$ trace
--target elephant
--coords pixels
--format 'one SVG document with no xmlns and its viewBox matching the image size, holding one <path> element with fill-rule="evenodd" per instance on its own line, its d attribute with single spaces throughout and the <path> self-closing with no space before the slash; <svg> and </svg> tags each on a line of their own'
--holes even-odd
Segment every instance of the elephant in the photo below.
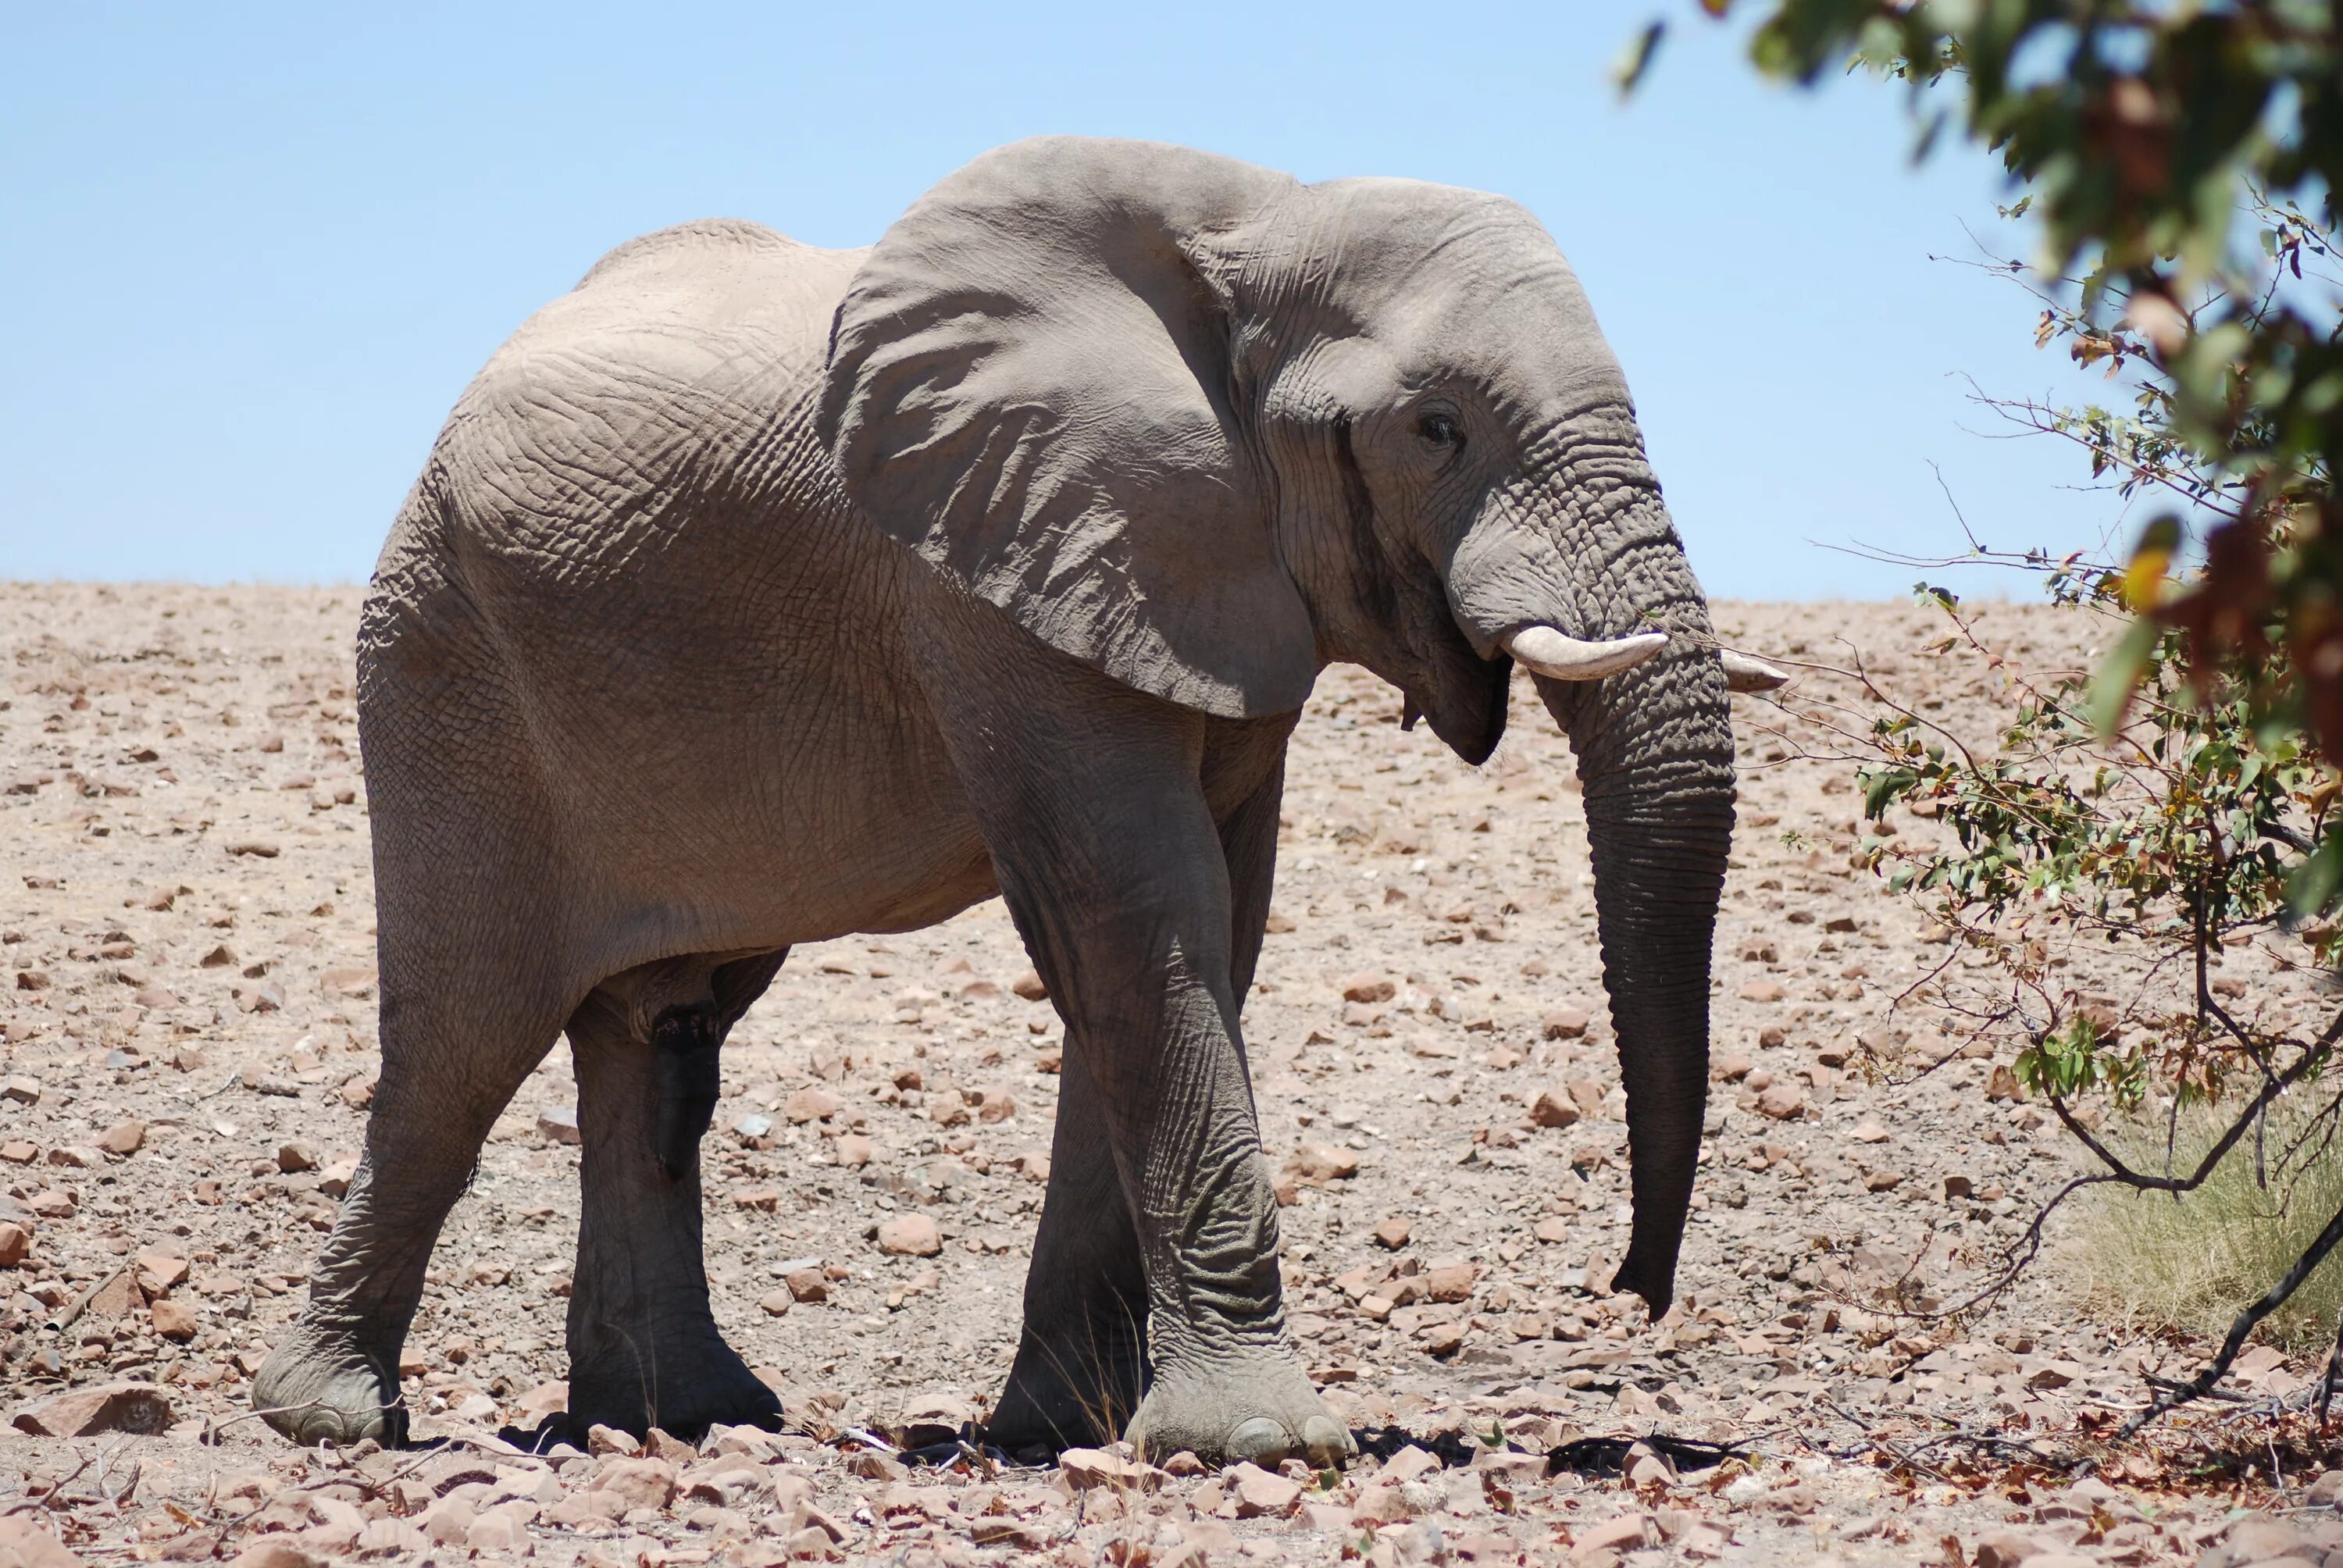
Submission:
<svg viewBox="0 0 2343 1568">
<path fill-rule="evenodd" d="M 1780 671 L 1721 648 L 1644 451 L 1624 376 L 1556 244 L 1524 208 L 1496 196 L 1394 178 L 1307 183 L 1223 156 L 1146 142 L 1052 136 L 996 149 L 942 179 L 865 250 L 817 249 L 743 220 L 690 222 L 622 244 L 518 329 L 461 396 L 397 518 L 361 608 L 357 691 L 377 877 L 381 1067 L 362 1157 L 298 1317 L 255 1379 L 255 1403 L 294 1441 L 406 1440 L 397 1368 L 436 1237 L 498 1113 L 565 1033 L 579 1088 L 582 1213 L 568 1324 L 571 1422 L 683 1433 L 778 1419 L 777 1399 L 718 1333 L 703 1273 L 699 1148 L 719 1094 L 721 1042 L 798 943 L 922 928 L 1001 896 L 1067 1031 L 1059 1111 L 1014 1361 L 990 1429 L 1010 1449 L 1129 1438 L 1147 1453 L 1340 1463 L 1353 1442 L 1312 1388 L 1282 1316 L 1277 1211 L 1240 1027 L 1268 920 L 1287 741 L 1322 668 L 1363 665 L 1468 765 L 1492 755 L 1519 664 L 1580 759 L 1606 983 L 1629 1101 L 1634 1227 L 1615 1285 L 1669 1305 L 1704 1116 L 1711 944 L 1735 812 L 1729 690 L 1778 682 Z"/>
</svg>

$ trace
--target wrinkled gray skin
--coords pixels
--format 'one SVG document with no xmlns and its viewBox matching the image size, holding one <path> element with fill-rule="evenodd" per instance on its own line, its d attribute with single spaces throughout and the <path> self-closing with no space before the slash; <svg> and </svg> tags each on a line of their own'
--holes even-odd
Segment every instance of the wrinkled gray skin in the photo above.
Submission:
<svg viewBox="0 0 2343 1568">
<path fill-rule="evenodd" d="M 1146 144 L 1050 138 L 984 156 L 930 191 L 869 251 L 823 252 L 740 221 L 691 223 L 621 246 L 505 345 L 458 405 L 381 557 L 359 633 L 359 705 L 376 838 L 384 1064 L 364 1159 L 299 1319 L 256 1382 L 256 1402 L 299 1441 L 402 1435 L 396 1367 L 437 1233 L 497 1115 L 564 1030 L 576 1055 L 583 1131 L 583 1216 L 568 1324 L 574 1420 L 679 1432 L 775 1417 L 775 1401 L 712 1326 L 702 1265 L 697 1146 L 715 1100 L 719 1040 L 798 942 L 921 928 L 1001 893 L 1069 1030 L 1061 1102 L 1019 1352 L 993 1429 L 1011 1446 L 1128 1433 L 1152 1452 L 1337 1461 L 1351 1441 L 1313 1392 L 1283 1322 L 1274 1204 L 1239 1027 L 1268 911 L 1286 742 L 1319 668 L 1346 659 L 1375 670 L 1469 763 L 1498 743 L 1511 666 L 1499 639 L 1534 622 L 1593 640 L 1662 627 L 1668 648 L 1626 674 L 1539 689 L 1581 759 L 1605 967 L 1629 1099 L 1635 1224 L 1618 1284 L 1668 1303 L 1704 1114 L 1711 936 L 1733 818 L 1727 689 L 1700 594 L 1645 460 L 1624 381 L 1563 256 L 1523 208 L 1493 196 L 1391 179 L 1309 185 L 1216 156 Z"/>
</svg>

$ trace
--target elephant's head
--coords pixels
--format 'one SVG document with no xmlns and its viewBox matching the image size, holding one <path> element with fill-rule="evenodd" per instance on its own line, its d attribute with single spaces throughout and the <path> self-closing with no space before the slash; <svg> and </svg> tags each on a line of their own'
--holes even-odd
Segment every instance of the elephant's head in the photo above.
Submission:
<svg viewBox="0 0 2343 1568">
<path fill-rule="evenodd" d="M 1051 645 L 1147 692 L 1217 715 L 1248 717 L 1298 709 L 1325 662 L 1354 660 L 1391 680 L 1456 753 L 1477 765 L 1501 739 L 1512 665 L 1525 665 L 1582 762 L 1604 965 L 1629 1100 L 1635 1224 L 1617 1281 L 1661 1312 L 1670 1301 L 1705 1106 L 1710 946 L 1734 815 L 1727 668 L 1644 450 L 1624 378 L 1566 263 L 1542 227 L 1513 202 L 1403 180 L 1310 185 L 1220 157 L 1159 145 L 1061 138 L 1023 143 L 981 157 L 926 195 L 878 244 L 837 313 L 820 429 L 855 499 L 883 528 Z M 1763 668 L 1737 665 L 1733 684 L 1762 684 Z"/>
</svg>

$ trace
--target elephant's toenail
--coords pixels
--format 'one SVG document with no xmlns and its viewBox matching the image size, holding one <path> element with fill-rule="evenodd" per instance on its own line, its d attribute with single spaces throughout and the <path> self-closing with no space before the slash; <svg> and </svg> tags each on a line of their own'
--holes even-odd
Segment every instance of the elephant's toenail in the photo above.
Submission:
<svg viewBox="0 0 2343 1568">
<path fill-rule="evenodd" d="M 1225 1445 L 1231 1460 L 1250 1462 L 1266 1468 L 1272 1468 L 1281 1463 L 1291 1452 L 1292 1445 L 1291 1435 L 1282 1422 L 1267 1417 L 1253 1417 L 1241 1422 L 1231 1433 Z"/>
<path fill-rule="evenodd" d="M 1313 1415 L 1304 1422 L 1302 1436 L 1304 1449 L 1312 1463 L 1321 1469 L 1337 1465 L 1354 1452 L 1349 1434 L 1339 1422 L 1325 1415 Z"/>
</svg>

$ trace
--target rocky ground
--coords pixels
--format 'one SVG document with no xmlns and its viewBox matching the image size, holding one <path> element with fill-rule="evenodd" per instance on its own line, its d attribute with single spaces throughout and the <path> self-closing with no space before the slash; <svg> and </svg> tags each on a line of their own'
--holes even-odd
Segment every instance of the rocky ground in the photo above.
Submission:
<svg viewBox="0 0 2343 1568">
<path fill-rule="evenodd" d="M 2316 1371 L 2257 1348 L 2241 1368 L 2251 1400 L 2173 1419 L 2143 1442 L 2107 1442 L 2154 1370 L 2192 1370 L 2198 1348 L 2124 1337 L 2083 1318 L 2051 1269 L 1957 1321 L 1896 1315 L 1975 1290 L 2073 1161 L 2061 1131 L 1904 990 L 1949 958 L 1942 936 L 1851 863 L 1858 803 L 1820 728 L 1742 699 L 1743 821 L 1717 942 L 1715 1098 L 1676 1307 L 1656 1326 L 1604 1289 L 1627 1234 L 1624 1125 L 1597 959 L 1584 823 L 1568 751 L 1523 686 L 1512 736 L 1487 768 L 1464 769 L 1361 671 L 1329 671 L 1296 739 L 1272 932 L 1246 1016 L 1269 1157 L 1282 1173 L 1284 1261 L 1294 1332 L 1371 1454 L 1337 1479 L 1076 1454 L 1061 1468 L 1004 1467 L 980 1452 L 897 1453 L 980 1414 L 1008 1367 L 1053 1108 L 1060 1032 L 997 902 L 922 933 L 801 949 L 732 1038 L 708 1163 L 709 1269 L 724 1331 L 781 1391 L 793 1430 L 530 1456 L 504 1440 L 559 1409 L 578 1162 L 568 1053 L 556 1050 L 500 1121 L 440 1245 L 404 1367 L 423 1452 L 297 1452 L 246 1416 L 250 1374 L 292 1315 L 357 1150 L 376 1063 L 367 819 L 348 668 L 355 590 L 0 587 L 0 1384 L 16 1429 L 0 1440 L 0 1561 L 535 1557 L 624 1564 L 840 1556 L 892 1563 L 1305 1561 L 1907 1563 L 2317 1562 L 2343 1537 L 2319 1444 L 2301 1417 L 2263 1418 Z M 1860 647 L 1886 687 L 1943 721 L 1989 730 L 2000 693 L 1921 650 L 1936 628 L 1916 608 L 1724 606 L 1725 635 L 1754 651 L 1840 664 Z M 2031 660 L 2074 661 L 2089 627 L 2014 608 L 1986 615 Z M 2255 950 L 2229 956 L 2230 977 L 2278 994 L 2309 982 Z M 2113 953 L 2087 979 L 2119 1005 L 2147 983 Z M 1653 1436 L 1737 1445 L 1723 1463 Z M 1820 675 L 1793 694 L 1849 696 Z"/>
</svg>

